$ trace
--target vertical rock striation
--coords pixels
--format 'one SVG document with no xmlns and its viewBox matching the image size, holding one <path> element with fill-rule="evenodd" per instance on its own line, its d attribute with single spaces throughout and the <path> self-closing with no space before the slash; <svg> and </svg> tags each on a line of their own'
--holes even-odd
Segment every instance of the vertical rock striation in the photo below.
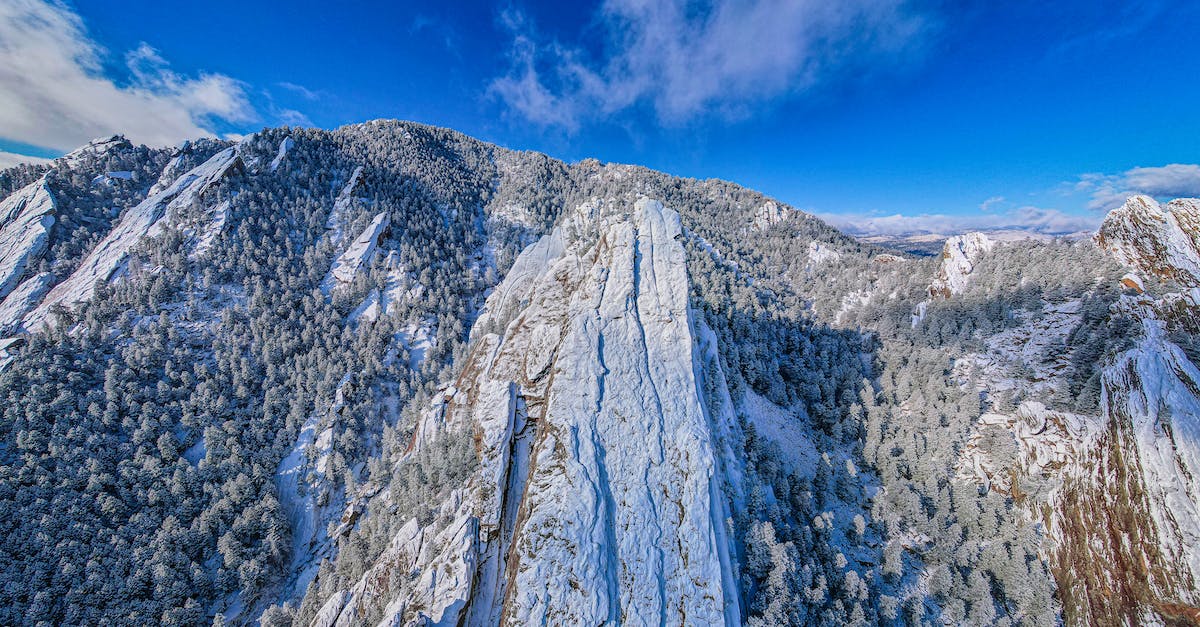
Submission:
<svg viewBox="0 0 1200 627">
<path fill-rule="evenodd" d="M 678 214 L 644 197 L 630 207 L 611 202 L 584 204 L 552 233 L 525 251 L 490 299 L 473 332 L 474 348 L 457 382 L 437 401 L 414 435 L 414 450 L 454 433 L 470 433 L 480 462 L 468 485 L 441 504 L 433 526 L 405 525 L 382 557 L 353 589 L 330 596 L 321 615 L 339 625 L 367 615 L 366 606 L 386 605 L 382 624 L 718 624 L 739 621 L 725 529 L 727 509 L 720 489 L 710 421 L 698 382 L 697 331 L 688 304 L 689 287 Z M 404 574 L 420 571 L 417 581 L 404 580 Z"/>
</svg>

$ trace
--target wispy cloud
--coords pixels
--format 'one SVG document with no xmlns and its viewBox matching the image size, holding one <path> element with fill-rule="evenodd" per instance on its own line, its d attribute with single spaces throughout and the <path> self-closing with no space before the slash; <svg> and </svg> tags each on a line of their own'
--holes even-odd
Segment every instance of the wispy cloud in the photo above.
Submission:
<svg viewBox="0 0 1200 627">
<path fill-rule="evenodd" d="M 1088 208 L 1105 211 L 1120 206 L 1130 196 L 1140 194 L 1161 198 L 1188 197 L 1200 197 L 1200 164 L 1169 164 L 1157 167 L 1136 167 L 1119 174 L 1088 173 L 1081 176 L 1074 186 L 1075 191 L 1089 194 Z"/>
<path fill-rule="evenodd" d="M 712 0 L 699 4 L 685 0 L 606 0 L 596 18 L 607 42 L 601 58 L 593 58 L 583 50 L 543 40 L 522 14 L 507 11 L 501 19 L 513 36 L 510 72 L 493 81 L 489 90 L 518 115 L 538 124 L 574 129 L 590 118 L 601 118 L 638 106 L 650 106 L 664 124 L 682 124 L 700 116 L 713 114 L 735 119 L 749 114 L 752 108 L 774 100 L 800 94 L 850 72 L 865 72 L 875 67 L 893 65 L 909 59 L 932 22 L 902 0 Z"/>
<path fill-rule="evenodd" d="M 46 163 L 50 161 L 49 159 L 3 151 L 0 151 L 0 169 L 6 169 L 22 163 L 28 163 L 33 164 Z"/>
<path fill-rule="evenodd" d="M 299 111 L 292 109 L 281 108 L 273 110 L 273 115 L 282 124 L 290 126 L 307 127 L 312 127 L 313 123 L 306 115 Z"/>
<path fill-rule="evenodd" d="M 302 98 L 309 101 L 315 101 L 321 99 L 321 93 L 296 83 L 284 81 L 276 83 L 277 86 L 298 95 Z"/>
<path fill-rule="evenodd" d="M 241 123 L 253 121 L 258 117 L 241 82 L 221 74 L 202 73 L 195 76 L 183 76 L 171 70 L 167 62 L 146 43 L 124 56 L 131 78 L 123 85 L 104 73 L 102 62 L 107 52 L 90 38 L 80 17 L 59 0 L 5 0 L 0 3 L 0 137 L 32 145 L 67 150 L 97 136 L 120 132 L 137 141 L 157 145 L 173 144 L 187 138 L 214 135 L 216 122 Z"/>
<path fill-rule="evenodd" d="M 865 236 L 876 235 L 902 235 L 929 234 L 950 235 L 971 231 L 1018 230 L 1051 235 L 1065 234 L 1093 230 L 1099 225 L 1099 217 L 1092 215 L 1073 215 L 1054 209 L 1025 206 L 1006 211 L 964 215 L 932 214 L 905 215 L 851 214 L 820 214 L 822 219 L 852 234 Z"/>
<path fill-rule="evenodd" d="M 987 212 L 992 210 L 1006 201 L 1005 197 L 1001 196 L 992 196 L 985 200 L 978 206 L 981 211 Z"/>
</svg>

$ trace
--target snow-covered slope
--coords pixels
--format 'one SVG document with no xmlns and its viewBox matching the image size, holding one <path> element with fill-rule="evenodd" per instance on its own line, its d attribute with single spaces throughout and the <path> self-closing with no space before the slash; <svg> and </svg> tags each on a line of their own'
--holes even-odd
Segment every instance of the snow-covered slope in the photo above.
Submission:
<svg viewBox="0 0 1200 627">
<path fill-rule="evenodd" d="M 645 197 L 634 204 L 587 203 L 569 221 L 522 254 L 509 275 L 490 298 L 475 330 L 503 329 L 481 335 L 458 380 L 435 405 L 415 436 L 415 450 L 456 432 L 469 432 L 477 443 L 480 466 L 468 485 L 439 505 L 436 524 L 423 528 L 414 521 L 403 527 L 383 556 L 353 589 L 333 594 L 320 616 L 347 625 L 366 604 L 387 605 L 383 624 L 548 624 L 714 624 L 738 622 L 737 598 L 724 522 L 728 515 L 717 481 L 710 419 L 700 396 L 686 270 L 678 214 Z M 396 584 L 394 578 L 405 571 L 422 573 L 416 580 Z M 388 598 L 378 582 L 391 579 L 393 592 Z"/>
<path fill-rule="evenodd" d="M 48 320 L 52 308 L 58 304 L 70 306 L 89 299 L 97 281 L 108 281 L 122 269 L 132 248 L 148 235 L 152 235 L 162 228 L 159 222 L 170 211 L 185 207 L 201 199 L 209 188 L 231 172 L 243 167 L 235 146 L 221 151 L 199 166 L 175 178 L 175 168 L 169 166 L 146 199 L 123 214 L 120 222 L 91 251 L 71 276 L 56 285 L 25 319 L 24 326 L 31 331 L 41 328 Z"/>
<path fill-rule="evenodd" d="M 893 255 L 847 238 L 809 215 L 728 183 L 679 179 L 633 166 L 562 162 L 484 144 L 448 130 L 376 121 L 339 130 L 267 129 L 234 145 L 206 139 L 171 151 L 132 147 L 120 137 L 96 141 L 43 170 L 14 169 L 0 181 L 11 194 L 0 205 L 0 386 L 7 401 L 0 437 L 1 501 L 20 495 L 5 535 L 8 579 L 0 589 L 0 623 L 67 623 L 80 607 L 90 622 L 209 623 L 218 613 L 230 624 L 405 625 L 582 624 L 935 624 L 1169 622 L 1200 614 L 1200 447 L 1195 201 L 1134 200 L 1111 216 L 1093 240 L 1008 240 L 991 233 L 950 238 L 940 259 Z M 38 337 L 56 303 L 70 307 L 92 299 L 69 334 Z M 29 594 L 22 585 L 62 566 L 63 597 Z M 55 481 L 49 510 L 40 489 Z"/>
</svg>

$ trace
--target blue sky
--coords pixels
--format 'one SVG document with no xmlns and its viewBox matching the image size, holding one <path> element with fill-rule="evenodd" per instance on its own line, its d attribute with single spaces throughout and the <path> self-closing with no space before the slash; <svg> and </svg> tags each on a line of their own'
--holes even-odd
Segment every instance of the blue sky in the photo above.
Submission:
<svg viewBox="0 0 1200 627">
<path fill-rule="evenodd" d="M 712 0 L 610 0 L 600 3 L 291 2 L 282 10 L 276 3 L 212 0 L 201 2 L 4 0 L 0 15 L 0 163 L 16 154 L 52 157 L 96 135 L 122 131 L 135 140 L 166 145 L 197 134 L 233 135 L 283 123 L 327 127 L 386 116 L 446 126 L 513 148 L 538 150 L 569 161 L 588 158 L 640 164 L 679 175 L 730 179 L 861 230 L 942 230 L 1011 224 L 1055 232 L 1087 227 L 1127 194 L 1200 195 L 1200 51 L 1200 2 L 907 2 L 900 0 Z"/>
</svg>

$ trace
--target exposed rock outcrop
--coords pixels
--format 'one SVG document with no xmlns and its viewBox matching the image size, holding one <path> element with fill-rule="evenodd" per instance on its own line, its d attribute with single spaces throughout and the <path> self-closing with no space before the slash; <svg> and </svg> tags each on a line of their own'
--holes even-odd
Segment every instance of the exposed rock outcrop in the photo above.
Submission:
<svg viewBox="0 0 1200 627">
<path fill-rule="evenodd" d="M 386 605 L 384 624 L 720 624 L 740 621 L 724 521 L 729 514 L 716 476 L 712 424 L 699 390 L 695 330 L 688 302 L 688 283 L 678 215 L 655 201 L 642 199 L 632 206 L 586 203 L 560 227 L 524 252 L 492 296 L 474 330 L 475 347 L 454 386 L 439 400 L 415 433 L 414 451 L 452 433 L 472 433 L 480 464 L 469 483 L 440 505 L 434 526 L 405 525 L 381 558 L 353 589 L 332 595 L 320 615 L 345 625 L 367 605 Z M 421 572 L 416 581 L 397 580 L 410 572 Z"/>
<path fill-rule="evenodd" d="M 1131 197 L 1123 206 L 1110 212 L 1103 222 L 1095 238 L 1098 245 L 1109 251 L 1119 260 L 1146 274 L 1174 280 L 1187 287 L 1200 287 L 1200 199 L 1178 199 L 1162 205 L 1151 197 L 1138 195 Z"/>
<path fill-rule="evenodd" d="M 1065 614 L 1077 624 L 1191 622 L 1200 616 L 1200 446 L 1200 373 L 1184 352 L 1168 338 L 1168 327 L 1193 331 L 1200 316 L 1200 288 L 1151 297 L 1136 275 L 1126 275 L 1122 282 L 1134 292 L 1121 296 L 1112 313 L 1135 320 L 1142 330 L 1138 342 L 1101 367 L 1100 415 L 1092 416 L 1050 411 L 1039 403 L 1024 402 L 1013 416 L 986 413 L 964 459 L 964 471 L 1012 497 L 1048 530 L 1047 556 L 1059 585 Z M 1195 200 L 1179 200 L 1163 205 L 1139 195 L 1107 216 L 1094 240 L 1118 260 L 1141 271 L 1191 287 L 1199 279 L 1196 246 L 1200 239 Z M 1009 352 L 1054 342 L 1064 328 L 1018 328 L 993 337 L 1028 335 Z M 995 448 L 990 455 L 980 452 L 980 444 L 987 438 L 1014 438 L 1015 449 Z M 1049 383 L 1066 362 L 1061 355 L 1038 378 Z M 1003 383 L 989 382 L 986 370 L 983 377 L 989 390 L 1003 388 Z"/>
<path fill-rule="evenodd" d="M 996 243 L 982 233 L 974 232 L 949 238 L 944 245 L 941 257 L 941 264 L 938 274 L 928 288 L 928 292 L 931 298 L 947 298 L 960 293 L 965 289 L 971 274 L 980 257 L 992 249 Z"/>
<path fill-rule="evenodd" d="M 43 178 L 30 184 L 0 202 L 0 299 L 7 297 L 25 276 L 30 265 L 38 260 L 46 250 L 51 229 L 55 222 L 55 201 Z"/>
<path fill-rule="evenodd" d="M 201 165 L 177 177 L 179 157 L 168 166 L 145 200 L 125 212 L 120 221 L 90 252 L 75 271 L 68 278 L 57 284 L 25 319 L 24 326 L 31 331 L 41 328 L 48 321 L 52 307 L 59 304 L 69 307 L 90 299 L 97 281 L 108 281 L 123 268 L 133 247 L 144 237 L 159 233 L 163 227 L 160 221 L 170 212 L 185 207 L 201 199 L 207 190 L 232 172 L 245 169 L 235 147 L 229 147 L 219 152 Z"/>
</svg>

